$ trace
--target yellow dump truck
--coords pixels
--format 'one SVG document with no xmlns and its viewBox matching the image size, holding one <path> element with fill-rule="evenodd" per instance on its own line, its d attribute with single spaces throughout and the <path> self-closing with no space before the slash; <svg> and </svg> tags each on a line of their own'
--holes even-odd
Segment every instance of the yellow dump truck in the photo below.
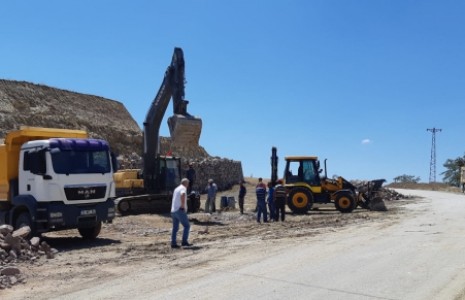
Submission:
<svg viewBox="0 0 465 300">
<path fill-rule="evenodd" d="M 109 144 L 105 141 L 100 139 L 90 139 L 85 131 L 49 128 L 27 127 L 22 126 L 19 130 L 9 132 L 0 146 L 0 224 L 9 224 L 17 228 L 30 226 L 32 234 L 65 229 L 77 228 L 83 238 L 96 238 L 100 232 L 102 222 L 110 222 L 115 216 L 114 200 L 115 194 L 115 185 L 113 179 L 116 161 L 110 150 Z"/>
</svg>

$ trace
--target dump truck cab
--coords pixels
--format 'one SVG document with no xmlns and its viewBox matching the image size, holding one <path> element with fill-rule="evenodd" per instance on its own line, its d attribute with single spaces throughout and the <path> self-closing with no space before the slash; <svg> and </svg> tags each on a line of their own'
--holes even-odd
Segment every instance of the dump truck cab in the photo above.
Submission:
<svg viewBox="0 0 465 300">
<path fill-rule="evenodd" d="M 49 231 L 73 228 L 78 228 L 82 236 L 86 238 L 94 238 L 99 234 L 102 222 L 111 221 L 115 215 L 114 206 L 115 188 L 113 180 L 116 159 L 111 154 L 109 145 L 106 141 L 99 139 L 89 139 L 85 131 L 47 128 L 23 127 L 19 130 L 11 132 L 7 135 L 4 145 L 0 145 L 0 223 L 8 223 L 17 228 L 27 225 L 35 232 L 39 233 Z"/>
</svg>

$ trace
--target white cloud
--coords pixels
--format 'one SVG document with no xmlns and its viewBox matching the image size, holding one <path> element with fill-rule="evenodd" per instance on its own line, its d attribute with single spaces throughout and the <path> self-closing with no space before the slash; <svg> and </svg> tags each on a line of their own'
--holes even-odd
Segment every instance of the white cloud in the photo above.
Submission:
<svg viewBox="0 0 465 300">
<path fill-rule="evenodd" d="M 366 144 L 370 144 L 373 142 L 369 139 L 363 139 L 361 142 L 361 144 L 366 145 Z"/>
</svg>

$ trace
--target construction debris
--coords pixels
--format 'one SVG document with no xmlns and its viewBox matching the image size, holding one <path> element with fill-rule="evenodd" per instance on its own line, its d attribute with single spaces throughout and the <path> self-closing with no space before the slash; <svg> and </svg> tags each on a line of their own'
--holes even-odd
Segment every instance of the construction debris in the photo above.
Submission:
<svg viewBox="0 0 465 300">
<path fill-rule="evenodd" d="M 411 198 L 411 196 L 407 196 L 400 193 L 392 189 L 386 188 L 382 188 L 381 191 L 383 199 L 387 201 L 398 200 Z"/>
<path fill-rule="evenodd" d="M 409 198 L 409 197 L 388 188 L 382 187 L 383 180 L 374 180 L 372 181 L 355 181 L 351 182 L 357 189 L 361 193 L 364 198 L 371 200 L 365 201 L 366 207 L 363 207 L 374 211 L 388 211 L 384 201 L 388 201 L 404 199 Z"/>
<path fill-rule="evenodd" d="M 0 289 L 10 288 L 12 286 L 18 283 L 25 283 L 26 278 L 15 264 L 19 261 L 29 261 L 33 262 L 37 260 L 42 256 L 45 256 L 49 259 L 53 258 L 58 251 L 56 249 L 52 248 L 44 241 L 40 242 L 40 237 L 32 237 L 29 241 L 25 238 L 30 234 L 31 230 L 28 226 L 23 227 L 15 231 L 13 227 L 5 224 L 0 226 Z"/>
</svg>

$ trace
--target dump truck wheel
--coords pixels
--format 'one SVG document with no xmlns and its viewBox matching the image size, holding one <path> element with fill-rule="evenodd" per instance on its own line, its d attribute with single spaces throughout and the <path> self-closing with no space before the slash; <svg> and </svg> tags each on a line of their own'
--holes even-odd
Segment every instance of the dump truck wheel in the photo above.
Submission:
<svg viewBox="0 0 465 300">
<path fill-rule="evenodd" d="M 289 194 L 288 201 L 288 205 L 291 210 L 293 213 L 302 214 L 307 213 L 311 208 L 313 204 L 313 194 L 309 190 L 305 188 L 301 188 L 297 187 L 297 188 L 292 189 Z"/>
<path fill-rule="evenodd" d="M 99 221 L 95 226 L 86 228 L 78 228 L 78 230 L 81 236 L 85 239 L 96 239 L 99 234 L 101 230 L 102 223 Z"/>
<path fill-rule="evenodd" d="M 16 219 L 15 224 L 15 228 L 16 230 L 27 226 L 29 227 L 31 231 L 30 232 L 25 238 L 30 238 L 34 235 L 36 234 L 34 230 L 35 229 L 33 225 L 31 217 L 29 213 L 30 212 L 25 211 L 23 212 L 21 212 Z"/>
<path fill-rule="evenodd" d="M 27 226 L 31 227 L 32 225 L 32 223 L 30 215 L 28 212 L 21 212 L 16 219 L 15 225 L 15 229 L 19 229 L 19 228 Z"/>
<path fill-rule="evenodd" d="M 352 212 L 355 208 L 356 207 L 356 203 L 354 198 L 352 194 L 347 192 L 343 192 L 338 194 L 335 199 L 335 205 L 336 209 L 343 213 L 348 213 Z"/>
<path fill-rule="evenodd" d="M 117 202 L 116 206 L 118 210 L 121 215 L 125 215 L 129 213 L 131 210 L 131 205 L 129 201 L 127 200 L 121 200 Z"/>
</svg>

